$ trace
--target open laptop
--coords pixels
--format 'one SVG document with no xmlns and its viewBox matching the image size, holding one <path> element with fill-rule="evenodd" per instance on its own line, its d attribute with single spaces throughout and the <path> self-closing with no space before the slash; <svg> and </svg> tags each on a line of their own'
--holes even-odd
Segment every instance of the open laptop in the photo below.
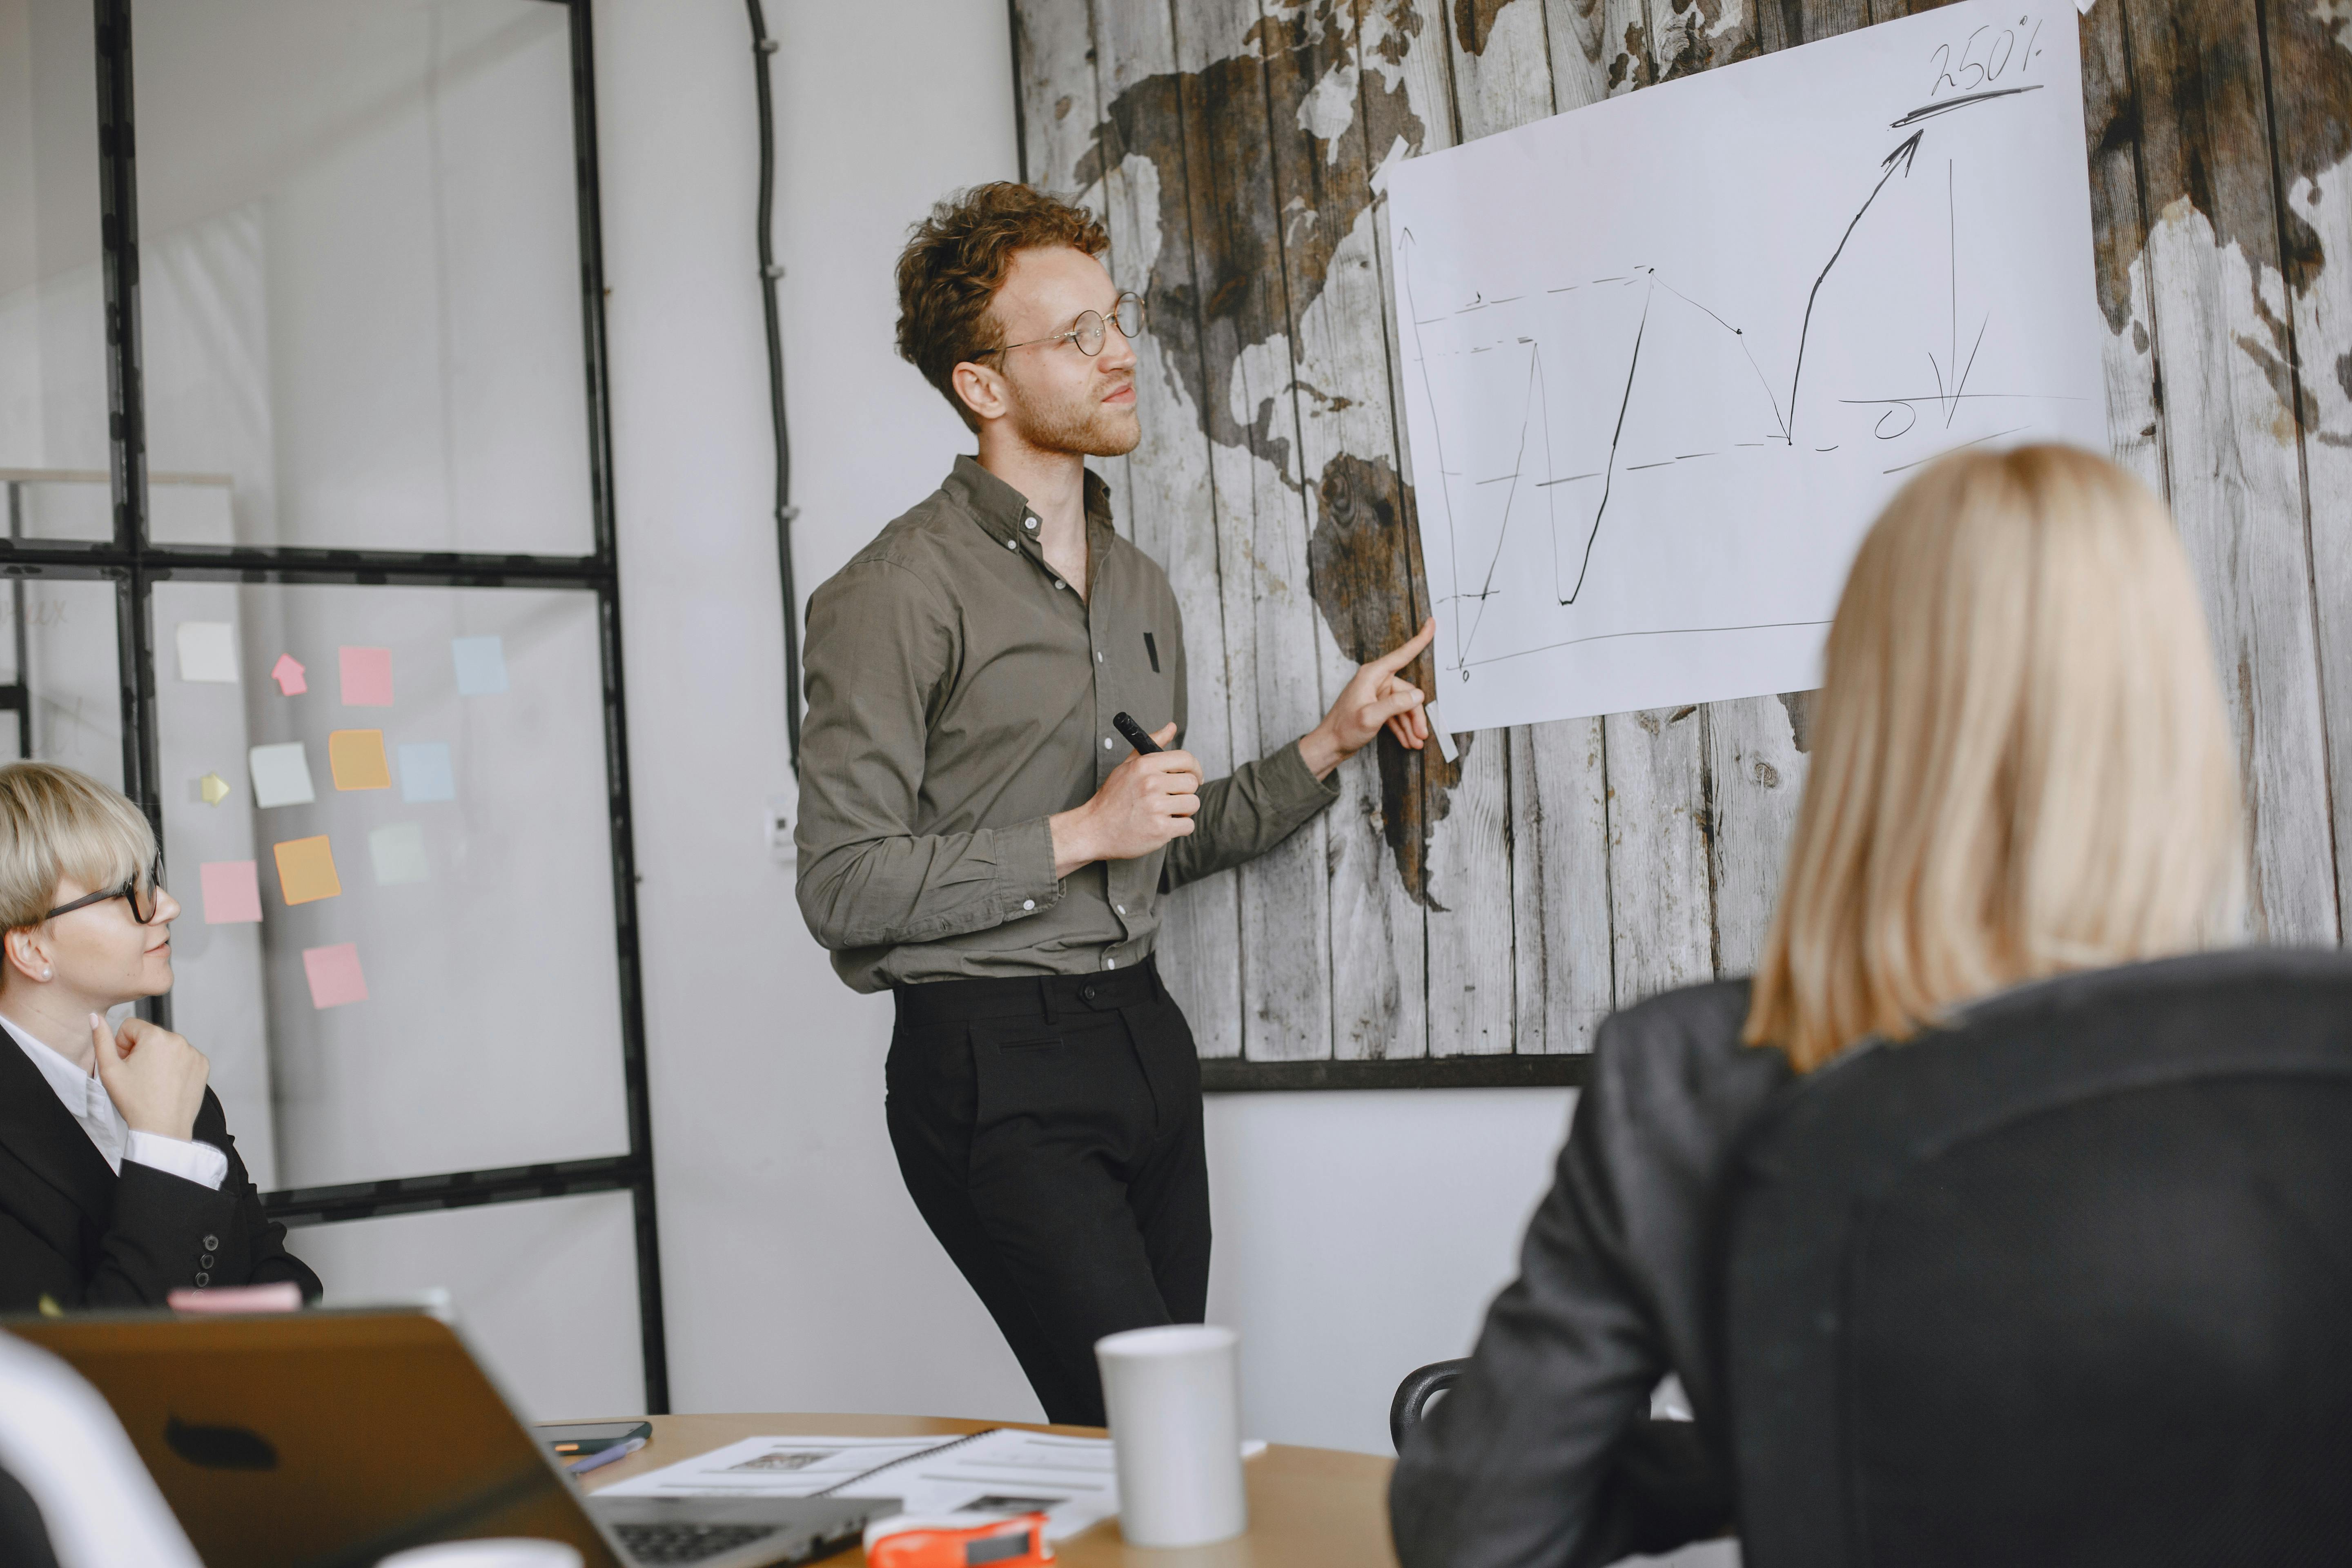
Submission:
<svg viewBox="0 0 2352 1568">
<path fill-rule="evenodd" d="M 0 1320 L 0 1327 L 63 1358 L 108 1400 L 202 1559 L 216 1568 L 370 1568 L 394 1551 L 444 1541 L 507 1536 L 550 1538 L 576 1547 L 590 1568 L 689 1563 L 698 1568 L 763 1568 L 804 1562 L 856 1542 L 867 1520 L 897 1511 L 892 1500 L 585 1499 L 518 1417 L 449 1325 L 425 1313 L 316 1310 L 298 1314 L 205 1318 L 143 1312 Z"/>
</svg>

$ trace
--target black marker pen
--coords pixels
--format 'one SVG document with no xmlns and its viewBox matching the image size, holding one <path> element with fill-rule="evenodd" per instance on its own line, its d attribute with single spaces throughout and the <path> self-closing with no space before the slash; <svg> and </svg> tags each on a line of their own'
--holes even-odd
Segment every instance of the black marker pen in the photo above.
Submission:
<svg viewBox="0 0 2352 1568">
<path fill-rule="evenodd" d="M 1114 726 L 1139 755 L 1160 752 L 1162 749 L 1129 713 L 1121 711 L 1115 714 L 1112 721 Z"/>
</svg>

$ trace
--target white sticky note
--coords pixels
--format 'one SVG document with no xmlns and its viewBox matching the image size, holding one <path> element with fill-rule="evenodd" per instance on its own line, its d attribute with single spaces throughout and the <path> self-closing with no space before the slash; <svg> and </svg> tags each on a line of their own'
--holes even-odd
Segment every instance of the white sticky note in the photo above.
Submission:
<svg viewBox="0 0 2352 1568">
<path fill-rule="evenodd" d="M 314 803 L 316 795 L 309 768 L 304 742 L 295 742 L 252 747 L 248 754 L 256 806 L 266 807 Z"/>
<path fill-rule="evenodd" d="M 371 830 L 369 840 L 376 883 L 380 886 L 424 882 L 430 879 L 422 827 L 416 824 L 402 823 L 389 825 Z"/>
<path fill-rule="evenodd" d="M 397 748 L 404 801 L 419 802 L 451 801 L 455 799 L 454 776 L 449 746 L 442 742 L 404 743 Z"/>
<path fill-rule="evenodd" d="M 496 635 L 453 638 L 452 648 L 457 692 L 462 696 L 499 695 L 509 689 L 501 637 Z"/>
<path fill-rule="evenodd" d="M 239 678 L 235 624 L 231 623 L 184 622 L 177 625 L 176 637 L 180 679 L 189 682 L 236 683 Z"/>
</svg>

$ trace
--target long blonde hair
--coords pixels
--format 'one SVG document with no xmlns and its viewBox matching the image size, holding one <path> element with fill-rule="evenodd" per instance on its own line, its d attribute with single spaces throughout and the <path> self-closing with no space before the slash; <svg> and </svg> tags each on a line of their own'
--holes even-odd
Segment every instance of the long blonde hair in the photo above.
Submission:
<svg viewBox="0 0 2352 1568">
<path fill-rule="evenodd" d="M 2168 514 L 2144 486 L 2101 457 L 2046 445 L 2004 453 L 1957 453 L 1923 470 L 1888 505 L 1859 549 L 1828 637 L 1823 686 L 1812 702 L 1812 764 L 1742 1038 L 1780 1047 L 1806 1072 L 1867 1036 L 1905 1038 L 1969 999 L 2027 979 L 2206 947 L 2235 937 L 2243 920 L 2244 847 L 2230 732 L 2197 593 Z"/>
</svg>

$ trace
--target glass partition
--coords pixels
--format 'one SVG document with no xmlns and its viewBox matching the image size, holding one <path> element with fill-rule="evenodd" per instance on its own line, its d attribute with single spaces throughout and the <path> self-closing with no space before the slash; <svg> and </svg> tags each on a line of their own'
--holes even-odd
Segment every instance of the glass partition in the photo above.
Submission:
<svg viewBox="0 0 2352 1568">
<path fill-rule="evenodd" d="M 541 0 L 389 4 L 383 0 L 179 0 L 138 8 L 139 210 L 149 468 L 228 488 L 230 536 L 238 544 L 585 555 L 594 549 L 576 239 L 569 11 Z M 150 525 L 157 542 L 215 542 L 201 518 L 183 518 L 157 497 Z"/>
<path fill-rule="evenodd" d="M 159 672 L 159 724 L 165 831 L 177 892 L 189 908 L 175 934 L 174 1027 L 222 1061 L 266 1043 L 276 1143 L 273 1187 L 310 1187 L 626 1152 L 611 864 L 600 851 L 605 828 L 604 710 L 595 597 L 561 591 L 172 582 L 154 587 L 152 639 L 173 661 Z"/>
<path fill-rule="evenodd" d="M 6 487 L 11 536 L 99 541 L 114 533 L 109 483 L 109 414 L 92 8 L 88 0 L 0 0 L 0 483 Z"/>
<path fill-rule="evenodd" d="M 646 1095 L 604 374 L 587 7 L 541 0 L 0 0 L 0 755 L 58 759 L 121 786 L 155 822 L 178 900 L 174 990 L 141 1008 L 197 1041 L 268 1213 L 289 1224 L 339 1299 L 438 1283 L 473 1300 L 503 1365 L 601 1369 L 610 1386 L 521 1370 L 532 1409 L 667 1407 Z"/>
<path fill-rule="evenodd" d="M 443 1292 L 458 1328 L 526 1420 L 606 1418 L 636 1413 L 643 1376 L 635 1334 L 631 1209 L 626 1194 L 605 1194 L 299 1227 L 290 1231 L 287 1247 L 330 1281 L 329 1304 L 364 1304 Z M 561 1332 L 551 1331 L 547 1303 L 562 1302 Z"/>
</svg>

